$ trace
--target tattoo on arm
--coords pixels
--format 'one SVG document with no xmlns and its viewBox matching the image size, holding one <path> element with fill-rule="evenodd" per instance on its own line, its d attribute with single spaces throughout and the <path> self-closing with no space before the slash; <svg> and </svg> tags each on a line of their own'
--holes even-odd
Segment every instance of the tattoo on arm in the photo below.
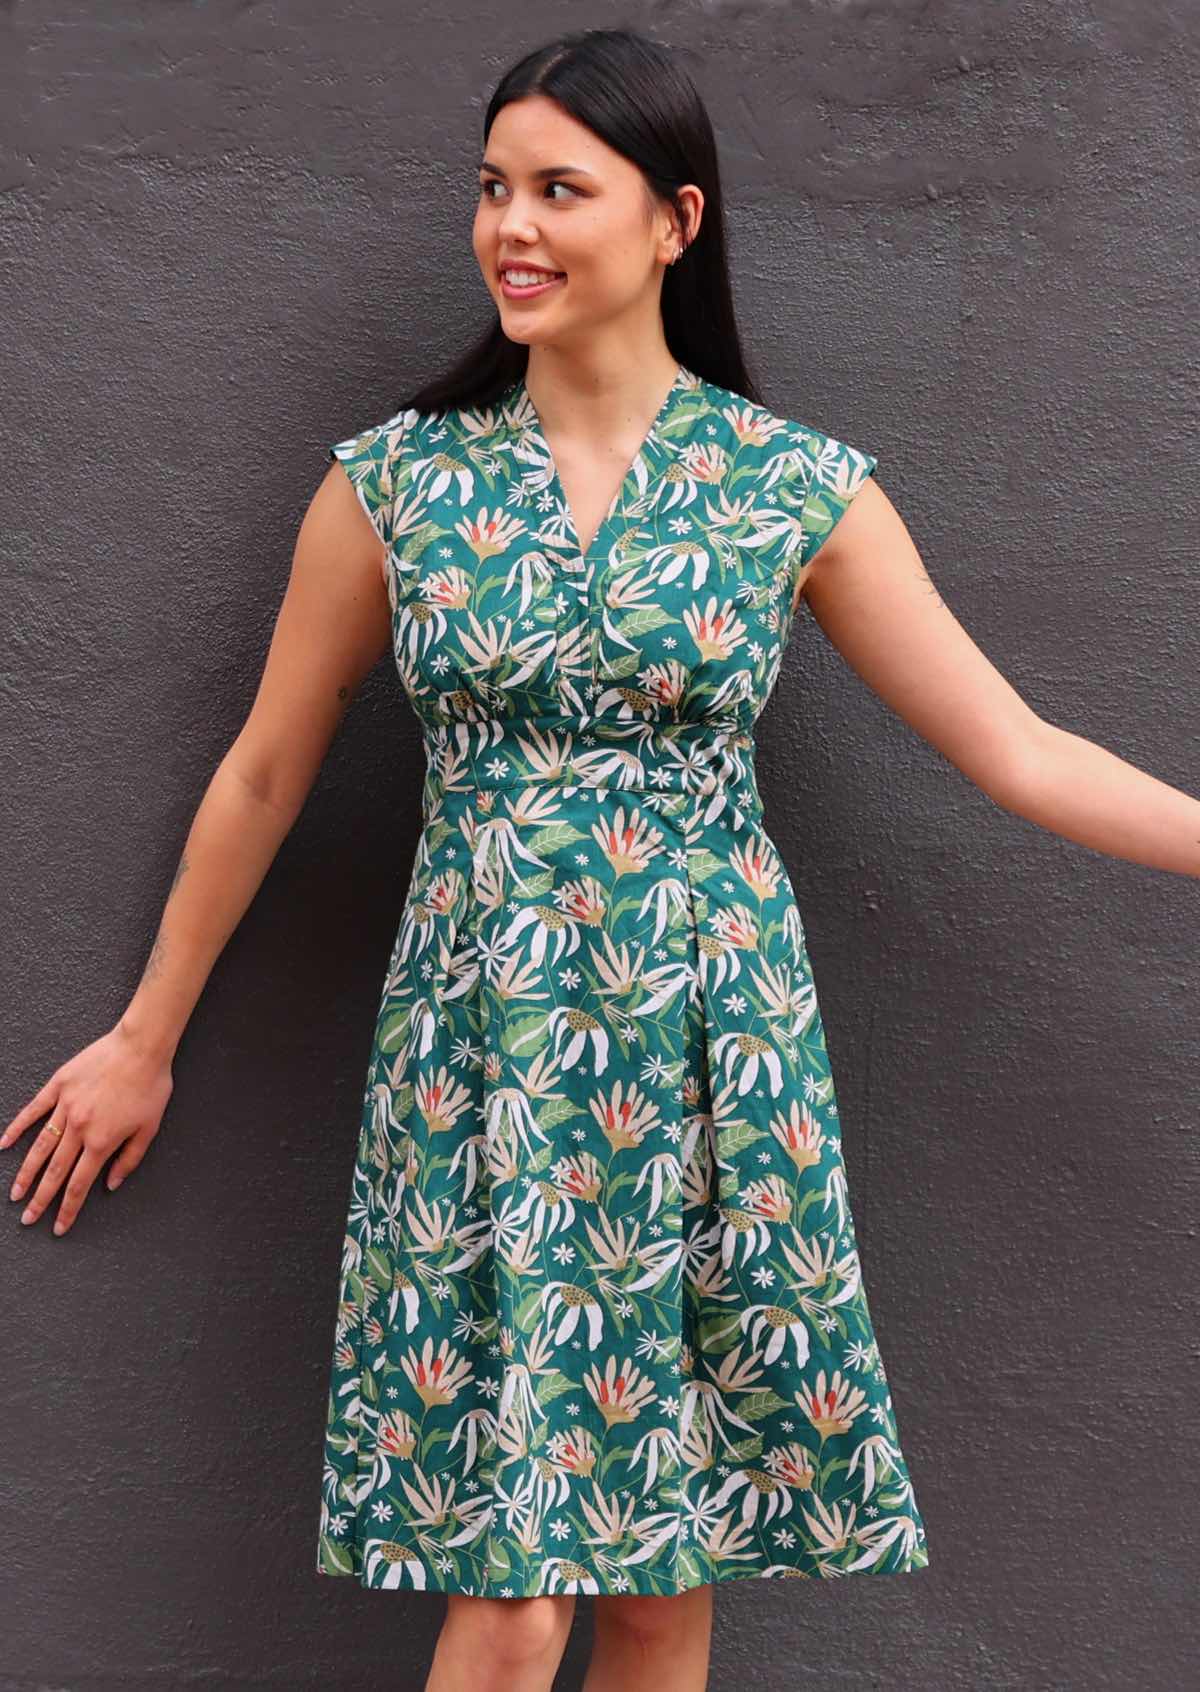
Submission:
<svg viewBox="0 0 1200 1692">
<path fill-rule="evenodd" d="M 174 875 L 168 894 L 168 901 L 174 893 L 183 875 L 189 867 L 186 850 L 181 856 Z"/>
<path fill-rule="evenodd" d="M 143 980 L 151 980 L 159 974 L 162 967 L 166 949 L 166 942 L 160 926 L 155 938 L 143 975 Z M 168 904 L 183 876 L 190 867 L 185 850 L 178 862 L 167 897 Z"/>
<path fill-rule="evenodd" d="M 929 592 L 933 595 L 937 604 L 944 607 L 944 601 L 941 597 L 937 585 L 923 568 L 918 571 L 919 579 L 925 583 Z"/>
<path fill-rule="evenodd" d="M 165 951 L 165 943 L 164 938 L 160 930 L 156 937 L 142 977 L 143 982 L 153 980 L 160 972 Z"/>
</svg>

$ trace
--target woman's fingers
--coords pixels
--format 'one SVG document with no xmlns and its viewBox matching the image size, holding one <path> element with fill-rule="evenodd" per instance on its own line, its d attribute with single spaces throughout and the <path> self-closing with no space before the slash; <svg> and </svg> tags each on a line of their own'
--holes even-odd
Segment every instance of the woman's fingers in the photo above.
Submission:
<svg viewBox="0 0 1200 1692">
<path fill-rule="evenodd" d="M 18 1199 L 29 1189 L 41 1165 L 45 1162 L 46 1166 L 21 1217 L 22 1222 L 28 1224 L 36 1221 L 58 1189 L 75 1159 L 80 1147 L 80 1133 L 71 1126 L 54 1122 L 52 1118 L 37 1136 L 28 1151 L 11 1189 L 10 1197 Z"/>
<path fill-rule="evenodd" d="M 28 1126 L 51 1110 L 57 1097 L 57 1077 L 52 1077 L 9 1123 L 0 1137 L 0 1149 L 5 1148 L 19 1138 Z"/>
<path fill-rule="evenodd" d="M 84 1145 L 80 1152 L 66 1186 L 53 1228 L 55 1234 L 64 1234 L 74 1221 L 104 1162 L 104 1155 Z"/>
<path fill-rule="evenodd" d="M 9 1199 L 17 1200 L 25 1196 L 38 1172 L 66 1136 L 66 1129 L 60 1122 L 56 1122 L 52 1111 L 50 1118 L 30 1144 L 12 1182 Z"/>
<path fill-rule="evenodd" d="M 158 1130 L 153 1126 L 149 1128 L 143 1127 L 132 1133 L 113 1162 L 105 1179 L 109 1190 L 115 1190 L 126 1177 L 142 1162 L 149 1145 Z"/>
</svg>

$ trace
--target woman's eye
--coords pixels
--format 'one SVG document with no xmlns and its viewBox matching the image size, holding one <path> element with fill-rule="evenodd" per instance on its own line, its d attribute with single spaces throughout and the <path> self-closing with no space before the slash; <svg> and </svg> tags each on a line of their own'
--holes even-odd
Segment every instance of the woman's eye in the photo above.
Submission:
<svg viewBox="0 0 1200 1692">
<path fill-rule="evenodd" d="M 480 193 L 485 198 L 495 198 L 487 191 L 494 187 L 503 186 L 498 179 L 489 179 L 480 184 Z M 560 180 L 553 180 L 546 185 L 548 189 L 558 187 L 564 188 L 572 195 L 576 195 L 578 191 L 570 184 Z"/>
</svg>

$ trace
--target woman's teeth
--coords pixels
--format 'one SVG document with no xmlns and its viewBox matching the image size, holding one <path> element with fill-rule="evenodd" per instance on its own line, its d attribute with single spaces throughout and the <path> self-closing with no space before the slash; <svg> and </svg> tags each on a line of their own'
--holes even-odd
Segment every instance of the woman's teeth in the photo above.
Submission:
<svg viewBox="0 0 1200 1692">
<path fill-rule="evenodd" d="M 520 299 L 532 298 L 556 286 L 565 279 L 565 273 L 548 274 L 544 272 L 532 272 L 509 269 L 501 272 L 501 282 L 502 292 L 513 298 Z"/>
</svg>

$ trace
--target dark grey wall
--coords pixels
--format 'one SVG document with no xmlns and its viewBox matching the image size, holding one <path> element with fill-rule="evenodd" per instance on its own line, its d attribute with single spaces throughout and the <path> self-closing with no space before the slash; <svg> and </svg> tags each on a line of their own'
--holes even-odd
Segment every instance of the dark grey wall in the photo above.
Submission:
<svg viewBox="0 0 1200 1692">
<path fill-rule="evenodd" d="M 871 449 L 947 603 L 1035 709 L 1174 783 L 1197 791 L 1200 547 L 1196 534 L 1199 17 L 1193 4 L 844 3 L 631 5 L 7 4 L 0 6 L 0 430 L 3 1099 L 5 1122 L 63 1059 L 111 1025 L 137 983 L 194 806 L 251 702 L 300 517 L 335 439 L 384 415 L 395 392 L 448 359 L 491 309 L 469 246 L 481 108 L 500 68 L 566 24 L 634 21 L 693 49 L 721 142 L 741 320 L 770 404 Z M 930 1568 L 913 1579 L 718 1587 L 712 1687 L 1182 1689 L 1197 1657 L 1197 888 L 1185 878 L 1104 858 L 999 811 L 859 683 L 805 616 L 758 738 L 763 796 L 804 910 L 835 1070 L 867 1286 L 929 1535 Z M 145 1164 L 116 1196 L 97 1188 L 64 1240 L 9 1216 L 0 1264 L 4 1364 L 0 1684 L 5 1688 L 420 1688 L 443 1601 L 323 1581 L 314 1571 L 321 1436 L 340 1244 L 372 1018 L 416 843 L 419 733 L 384 663 L 358 698 L 303 814 L 217 967 L 177 1056 L 174 1099 Z M 577 1686 L 592 1613 L 584 1599 L 561 1687 Z"/>
</svg>

